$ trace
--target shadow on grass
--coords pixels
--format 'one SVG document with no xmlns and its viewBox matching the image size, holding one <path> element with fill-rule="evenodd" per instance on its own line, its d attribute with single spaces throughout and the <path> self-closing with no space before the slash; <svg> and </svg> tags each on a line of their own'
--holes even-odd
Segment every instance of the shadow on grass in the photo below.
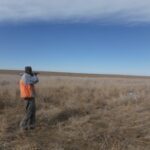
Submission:
<svg viewBox="0 0 150 150">
<path fill-rule="evenodd" d="M 58 125 L 56 124 L 61 123 L 67 121 L 72 117 L 75 117 L 83 115 L 81 111 L 77 109 L 67 109 L 63 110 L 59 113 L 55 115 L 50 119 L 48 124 L 51 125 Z"/>
</svg>

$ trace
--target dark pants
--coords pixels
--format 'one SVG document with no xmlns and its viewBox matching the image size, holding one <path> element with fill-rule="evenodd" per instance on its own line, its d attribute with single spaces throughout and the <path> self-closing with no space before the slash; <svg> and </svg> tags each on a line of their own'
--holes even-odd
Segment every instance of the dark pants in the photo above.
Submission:
<svg viewBox="0 0 150 150">
<path fill-rule="evenodd" d="M 24 117 L 20 124 L 20 127 L 23 129 L 30 129 L 35 128 L 36 114 L 36 110 L 35 99 L 32 99 L 24 101 L 26 102 L 26 112 Z"/>
</svg>

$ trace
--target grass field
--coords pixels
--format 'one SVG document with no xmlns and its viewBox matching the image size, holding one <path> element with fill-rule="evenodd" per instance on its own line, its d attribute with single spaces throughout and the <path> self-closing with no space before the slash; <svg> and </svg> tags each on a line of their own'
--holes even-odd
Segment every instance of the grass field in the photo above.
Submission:
<svg viewBox="0 0 150 150">
<path fill-rule="evenodd" d="M 50 76 L 46 75 L 44 76 L 40 75 L 40 83 L 36 86 L 37 94 L 36 102 L 37 104 L 37 127 L 35 130 L 22 133 L 19 128 L 19 123 L 23 116 L 25 107 L 24 102 L 20 100 L 19 93 L 19 76 L 15 75 L 7 75 L 3 73 L 0 76 L 0 150 L 150 150 L 150 78 L 144 78 L 106 77 L 92 78 L 84 77 Z"/>
</svg>

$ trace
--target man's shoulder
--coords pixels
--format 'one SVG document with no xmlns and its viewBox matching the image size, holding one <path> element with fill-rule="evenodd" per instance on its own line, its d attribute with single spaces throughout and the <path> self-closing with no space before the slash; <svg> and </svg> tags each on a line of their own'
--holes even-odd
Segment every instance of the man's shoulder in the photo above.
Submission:
<svg viewBox="0 0 150 150">
<path fill-rule="evenodd" d="M 32 77 L 30 74 L 24 73 L 23 76 L 26 77 Z"/>
<path fill-rule="evenodd" d="M 23 80 L 30 79 L 32 76 L 26 73 L 24 73 L 21 78 Z"/>
</svg>

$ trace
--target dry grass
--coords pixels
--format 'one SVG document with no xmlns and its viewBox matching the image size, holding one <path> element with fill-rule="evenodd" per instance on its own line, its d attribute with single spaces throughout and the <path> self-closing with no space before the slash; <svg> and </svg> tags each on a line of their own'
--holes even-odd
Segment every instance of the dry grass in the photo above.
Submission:
<svg viewBox="0 0 150 150">
<path fill-rule="evenodd" d="M 95 79 L 93 78 L 57 77 L 52 77 L 44 76 L 40 77 L 40 82 L 37 88 L 38 95 L 36 100 L 37 104 L 37 128 L 33 131 L 21 133 L 18 126 L 24 112 L 24 104 L 19 97 L 19 89 L 18 85 L 19 77 L 8 75 L 0 75 L 0 150 L 149 150 L 150 148 L 150 79 L 108 78 L 103 77 Z"/>
</svg>

